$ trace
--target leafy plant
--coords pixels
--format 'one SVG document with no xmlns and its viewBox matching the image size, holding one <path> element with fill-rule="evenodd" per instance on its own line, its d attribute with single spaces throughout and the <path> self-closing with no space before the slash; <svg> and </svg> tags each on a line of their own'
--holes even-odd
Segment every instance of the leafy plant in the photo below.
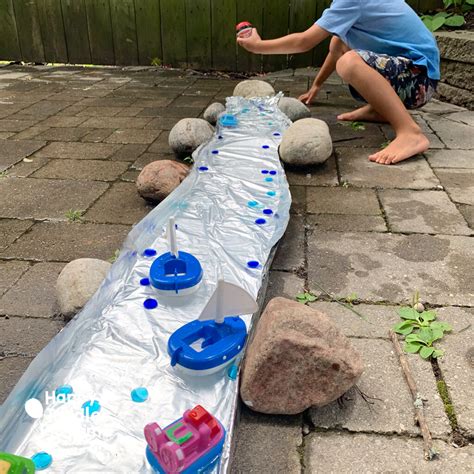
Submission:
<svg viewBox="0 0 474 474">
<path fill-rule="evenodd" d="M 8 177 L 8 175 L 7 171 L 1 171 L 0 174 L 0 179 Z"/>
<path fill-rule="evenodd" d="M 307 304 L 307 303 L 316 301 L 318 298 L 317 296 L 310 292 L 303 292 L 305 293 L 300 293 L 296 295 L 296 300 L 301 303 L 303 304 Z"/>
<path fill-rule="evenodd" d="M 354 292 L 353 292 L 345 298 L 345 301 L 350 305 L 351 305 L 358 299 L 358 295 Z"/>
<path fill-rule="evenodd" d="M 365 125 L 362 122 L 354 121 L 350 123 L 351 128 L 356 131 L 362 131 L 366 129 Z"/>
<path fill-rule="evenodd" d="M 120 249 L 116 249 L 112 257 L 108 259 L 109 262 L 113 264 L 118 258 L 120 253 Z"/>
<path fill-rule="evenodd" d="M 162 64 L 162 60 L 159 58 L 157 57 L 153 57 L 151 61 L 151 66 L 158 67 L 160 67 Z"/>
<path fill-rule="evenodd" d="M 453 329 L 448 323 L 436 321 L 437 316 L 435 311 L 426 311 L 418 312 L 412 307 L 404 307 L 399 310 L 398 314 L 403 321 L 397 324 L 393 327 L 393 331 L 404 336 L 405 340 L 404 350 L 409 353 L 415 353 L 419 352 L 422 358 L 427 359 L 431 357 L 436 358 L 440 357 L 445 353 L 442 351 L 433 347 L 433 343 L 443 337 L 445 332 L 449 332 Z"/>
<path fill-rule="evenodd" d="M 464 16 L 474 8 L 474 0 L 443 0 L 444 8 L 434 15 L 422 15 L 421 18 L 426 27 L 432 32 L 436 31 L 443 26 L 454 27 L 460 27 L 465 24 L 465 20 Z"/>
<path fill-rule="evenodd" d="M 67 211 L 65 215 L 69 222 L 77 222 L 81 221 L 85 211 L 81 210 L 73 210 L 71 209 Z"/>
</svg>

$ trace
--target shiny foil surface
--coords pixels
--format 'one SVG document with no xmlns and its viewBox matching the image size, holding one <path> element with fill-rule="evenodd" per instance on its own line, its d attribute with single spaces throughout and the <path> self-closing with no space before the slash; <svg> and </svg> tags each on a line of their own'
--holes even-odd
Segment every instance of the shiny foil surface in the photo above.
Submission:
<svg viewBox="0 0 474 474">
<path fill-rule="evenodd" d="M 155 421 L 164 427 L 181 417 L 184 411 L 200 404 L 217 417 L 228 432 L 221 463 L 213 472 L 227 472 L 238 399 L 238 379 L 231 380 L 227 369 L 208 377 L 182 375 L 177 368 L 171 367 L 167 349 L 168 339 L 175 330 L 198 317 L 215 289 L 220 274 L 228 281 L 239 285 L 257 298 L 272 249 L 282 236 L 288 223 L 291 198 L 287 181 L 279 160 L 278 149 L 282 134 L 292 122 L 276 107 L 280 96 L 272 98 L 247 100 L 235 97 L 228 98 L 226 113 L 237 116 L 238 124 L 235 128 L 217 126 L 213 139 L 193 153 L 195 164 L 189 175 L 177 189 L 133 228 L 126 240 L 120 254 L 100 288 L 84 308 L 43 350 L 34 360 L 0 409 L 0 450 L 28 457 L 43 451 L 51 454 L 53 461 L 46 473 L 152 473 L 145 457 L 144 425 Z M 165 231 L 168 219 L 175 216 L 179 249 L 198 257 L 205 274 L 199 288 L 193 295 L 179 297 L 157 296 L 152 286 L 141 286 L 140 280 L 147 277 L 154 258 L 143 255 L 146 249 L 155 249 L 158 256 L 168 251 Z M 32 398 L 39 400 L 44 409 L 43 415 L 33 419 L 25 410 L 25 403 Z M 131 400 L 131 390 L 144 386 L 149 392 L 149 399 L 141 404 Z M 67 385 L 73 388 L 73 398 L 55 397 L 55 389 Z M 91 407 L 97 401 L 101 410 L 91 416 L 83 416 L 88 400 Z M 158 308 L 145 309 L 144 301 L 150 298 L 158 300 Z M 253 315 L 242 315 L 250 331 Z M 250 268 L 248 261 L 259 262 L 258 268 Z"/>
</svg>

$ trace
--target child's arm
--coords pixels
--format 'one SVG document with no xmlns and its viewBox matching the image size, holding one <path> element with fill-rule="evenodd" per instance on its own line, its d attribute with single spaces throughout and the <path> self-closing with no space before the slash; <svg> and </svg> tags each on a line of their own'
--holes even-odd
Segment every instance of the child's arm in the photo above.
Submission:
<svg viewBox="0 0 474 474">
<path fill-rule="evenodd" d="M 280 38 L 269 40 L 262 40 L 255 28 L 252 34 L 249 38 L 238 38 L 237 41 L 240 46 L 253 53 L 260 54 L 287 54 L 302 53 L 310 50 L 325 39 L 330 35 L 327 31 L 315 24 L 304 32 L 291 34 Z"/>
<path fill-rule="evenodd" d="M 306 104 L 306 105 L 310 105 L 319 92 L 322 86 L 329 76 L 335 71 L 336 67 L 337 58 L 330 51 L 326 58 L 309 91 L 299 97 L 299 100 Z"/>
</svg>

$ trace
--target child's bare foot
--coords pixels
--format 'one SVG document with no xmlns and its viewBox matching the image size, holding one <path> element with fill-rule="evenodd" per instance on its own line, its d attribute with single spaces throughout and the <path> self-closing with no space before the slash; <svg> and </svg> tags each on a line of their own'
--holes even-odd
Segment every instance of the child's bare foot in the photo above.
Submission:
<svg viewBox="0 0 474 474">
<path fill-rule="evenodd" d="M 356 121 L 377 122 L 381 122 L 385 123 L 387 121 L 373 109 L 371 105 L 366 105 L 351 112 L 340 114 L 337 118 L 338 120 L 349 121 Z"/>
<path fill-rule="evenodd" d="M 384 149 L 376 153 L 369 156 L 369 160 L 378 163 L 387 165 L 396 163 L 411 157 L 419 153 L 426 151 L 429 147 L 429 139 L 420 131 L 415 131 L 411 132 L 400 132 L 394 140 Z"/>
</svg>

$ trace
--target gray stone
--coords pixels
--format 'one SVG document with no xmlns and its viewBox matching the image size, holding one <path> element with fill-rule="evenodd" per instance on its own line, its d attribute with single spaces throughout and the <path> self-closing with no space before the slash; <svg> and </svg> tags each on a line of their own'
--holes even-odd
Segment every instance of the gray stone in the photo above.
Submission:
<svg viewBox="0 0 474 474">
<path fill-rule="evenodd" d="M 282 97 L 278 103 L 278 106 L 283 113 L 291 120 L 294 122 L 301 119 L 311 117 L 311 113 L 309 109 L 300 101 L 294 98 Z"/>
<path fill-rule="evenodd" d="M 290 165 L 301 166 L 313 165 L 325 162 L 332 155 L 332 143 L 331 138 L 327 124 L 321 120 L 310 118 L 300 120 L 292 125 L 284 132 L 279 151 L 282 161 Z"/>
<path fill-rule="evenodd" d="M 8 260 L 9 261 L 0 260 L 0 296 L 4 294 L 7 290 L 11 288 L 29 268 L 29 263 L 20 261 Z"/>
<path fill-rule="evenodd" d="M 434 99 L 432 99 L 418 111 L 433 114 L 445 114 L 458 112 L 465 111 L 466 109 L 450 103 L 444 102 Z"/>
<path fill-rule="evenodd" d="M 191 119 L 182 119 L 174 126 L 169 135 L 169 146 L 175 153 L 179 157 L 191 155 L 200 145 L 207 142 L 212 138 L 214 131 L 213 127 L 205 120 L 201 119 L 189 118 Z"/>
<path fill-rule="evenodd" d="M 292 215 L 284 236 L 281 240 L 278 247 L 272 267 L 272 269 L 277 270 L 296 271 L 304 267 L 304 233 L 305 235 L 304 221 L 303 217 Z"/>
<path fill-rule="evenodd" d="M 67 319 L 71 318 L 80 311 L 99 288 L 110 269 L 111 263 L 101 260 L 89 258 L 81 258 L 70 262 L 62 269 L 56 282 L 56 291 L 60 314 L 61 314 Z"/>
<path fill-rule="evenodd" d="M 307 191 L 307 198 L 308 204 L 307 209 L 309 214 L 336 214 L 359 215 L 380 215 L 381 213 L 375 190 L 338 187 L 331 188 L 327 187 L 309 187 Z"/>
<path fill-rule="evenodd" d="M 305 460 L 305 473 L 310 474 L 322 473 L 333 474 L 351 474 L 356 472 L 387 473 L 409 473 L 430 474 L 452 473 L 467 474 L 471 472 L 474 455 L 474 445 L 458 449 L 440 440 L 435 440 L 434 445 L 440 454 L 439 459 L 432 461 L 424 461 L 422 440 L 418 438 L 379 436 L 375 434 L 357 434 L 341 432 L 317 432 L 312 434 L 306 439 Z"/>
<path fill-rule="evenodd" d="M 355 186 L 389 188 L 429 189 L 436 188 L 440 183 L 425 159 L 421 157 L 417 157 L 404 161 L 400 164 L 387 166 L 372 162 L 368 160 L 368 156 L 378 150 L 368 149 L 341 147 L 336 148 L 336 149 L 336 154 L 340 169 L 341 181 L 349 183 Z"/>
<path fill-rule="evenodd" d="M 6 219 L 0 219 L 0 250 L 6 248 L 18 238 L 33 225 L 33 222 L 28 220 Z"/>
<path fill-rule="evenodd" d="M 453 201 L 458 203 L 474 205 L 474 170 L 470 169 L 437 169 L 436 173 L 441 183 L 447 191 Z"/>
<path fill-rule="evenodd" d="M 40 141 L 31 141 L 23 140 L 19 141 L 9 140 L 5 140 L 1 142 L 0 151 L 0 172 L 5 170 L 14 164 L 19 162 L 44 146 L 47 143 Z"/>
<path fill-rule="evenodd" d="M 58 332 L 62 329 L 63 325 L 60 321 L 56 320 L 40 318 L 8 317 L 0 317 L 0 330 L 2 333 L 2 338 L 0 342 L 0 353 L 4 352 L 8 357 L 17 356 L 22 356 L 33 357 L 39 353 Z"/>
<path fill-rule="evenodd" d="M 303 291 L 305 283 L 303 279 L 292 273 L 280 271 L 271 271 L 269 277 L 267 291 L 265 297 L 265 306 L 271 298 L 282 297 L 290 299 L 295 299 L 296 295 Z"/>
<path fill-rule="evenodd" d="M 38 263 L 30 268 L 11 289 L 6 292 L 0 300 L 0 314 L 34 317 L 50 318 L 56 314 L 56 297 L 54 291 L 54 287 L 57 277 L 64 265 L 61 263 Z"/>
<path fill-rule="evenodd" d="M 445 192 L 435 191 L 381 190 L 379 194 L 390 228 L 396 232 L 410 232 L 440 234 L 467 235 L 471 235 L 472 231 L 467 226 L 462 216 Z"/>
<path fill-rule="evenodd" d="M 298 449 L 302 442 L 301 423 L 301 416 L 288 417 L 269 415 L 263 415 L 251 412 L 244 408 L 240 422 L 238 426 L 236 437 L 236 449 L 230 469 L 230 474 L 247 474 L 251 473 L 266 474 L 282 473 L 289 474 L 300 474 L 301 470 L 299 453 Z"/>
<path fill-rule="evenodd" d="M 285 170 L 287 179 L 290 185 L 319 186 L 335 186 L 339 184 L 337 173 L 335 157 L 331 156 L 325 163 L 314 166 L 307 166 L 303 168 L 297 168 L 286 166 Z"/>
<path fill-rule="evenodd" d="M 446 336 L 439 342 L 438 346 L 445 351 L 444 357 L 438 359 L 440 366 L 443 378 L 447 385 L 454 408 L 459 428 L 464 435 L 471 439 L 474 438 L 474 414 L 472 410 L 472 393 L 474 366 L 474 346 L 473 342 L 474 332 L 470 324 L 463 331 L 456 334 L 450 334 Z M 471 324 L 474 314 L 471 310 L 469 314 L 469 322 Z M 450 318 L 446 317 L 443 319 L 451 323 Z"/>
<path fill-rule="evenodd" d="M 474 229 L 474 206 L 468 205 L 458 205 L 458 208 L 467 222 L 471 229 Z"/>
<path fill-rule="evenodd" d="M 313 408 L 310 412 L 311 418 L 316 428 L 329 429 L 340 428 L 354 432 L 373 432 L 391 434 L 420 435 L 419 429 L 414 423 L 413 401 L 391 342 L 380 339 L 351 339 L 353 346 L 363 356 L 365 369 L 357 385 L 359 390 L 352 389 L 343 396 L 343 406 L 336 402 L 321 408 Z M 419 391 L 423 395 L 425 415 L 433 437 L 447 437 L 451 431 L 448 419 L 445 414 L 443 404 L 437 390 L 435 378 L 430 363 L 416 354 L 408 357 Z M 358 391 L 371 398 L 365 401 Z"/>
<path fill-rule="evenodd" d="M 246 350 L 246 357 L 242 371 L 240 391 L 243 402 L 253 410 L 263 413 L 278 414 L 298 414 L 312 406 L 324 406 L 340 397 L 357 382 L 363 370 L 362 359 L 346 337 L 342 335 L 328 316 L 293 300 L 277 297 L 269 302 L 260 318 L 253 338 Z"/>
<path fill-rule="evenodd" d="M 66 262 L 74 259 L 87 257 L 107 260 L 113 256 L 115 250 L 121 247 L 124 239 L 130 230 L 130 226 L 121 225 L 81 223 L 53 223 L 45 222 L 35 224 L 30 231 L 22 236 L 13 244 L 0 254 L 1 255 L 31 260 L 61 261 Z"/>
<path fill-rule="evenodd" d="M 104 159 L 108 158 L 120 149 L 120 145 L 114 144 L 92 143 L 53 142 L 48 145 L 34 155 L 36 156 L 50 158 L 81 159 Z"/>
<path fill-rule="evenodd" d="M 204 111 L 203 118 L 209 122 L 210 124 L 215 125 L 217 122 L 218 116 L 226 110 L 224 106 L 221 103 L 217 102 L 213 103 Z"/>
<path fill-rule="evenodd" d="M 425 118 L 431 127 L 448 148 L 453 149 L 460 149 L 465 150 L 474 149 L 474 135 L 470 126 L 465 124 L 442 118 L 433 115 L 427 114 Z"/>
<path fill-rule="evenodd" d="M 430 165 L 434 168 L 474 168 L 474 151 L 468 150 L 449 150 L 430 150 L 424 153 L 427 158 Z"/>
<path fill-rule="evenodd" d="M 306 186 L 290 186 L 291 197 L 292 199 L 290 212 L 295 214 L 302 215 L 306 213 Z"/>
<path fill-rule="evenodd" d="M 128 162 L 96 160 L 63 160 L 51 160 L 38 171 L 36 171 L 32 177 L 39 178 L 65 179 L 80 180 L 114 181 L 124 172 L 130 167 Z"/>
<path fill-rule="evenodd" d="M 126 129 L 122 130 L 116 130 L 104 141 L 107 143 L 137 144 L 151 144 L 161 133 L 161 131 L 157 130 L 148 129 L 144 130 L 130 129 Z"/>
<path fill-rule="evenodd" d="M 246 80 L 241 82 L 236 85 L 232 95 L 235 96 L 240 96 L 246 98 L 274 96 L 275 92 L 274 88 L 268 83 L 263 81 L 257 80 Z"/>
<path fill-rule="evenodd" d="M 68 180 L 51 180 L 28 178 L 9 178 L 0 181 L 0 217 L 32 218 L 41 219 L 49 218 L 66 219 L 67 210 L 86 210 L 108 187 L 107 183 L 93 182 L 84 182 Z M 15 195 L 15 199 L 10 198 Z"/>
<path fill-rule="evenodd" d="M 381 215 L 361 215 L 339 214 L 321 214 L 317 215 L 309 215 L 307 218 L 307 222 L 309 230 L 347 232 L 386 232 L 387 228 L 384 219 Z"/>
<path fill-rule="evenodd" d="M 29 365 L 32 360 L 31 358 L 21 357 L 10 357 L 8 358 L 0 359 L 0 403 L 4 402 L 15 385 Z"/>
<path fill-rule="evenodd" d="M 474 278 L 471 262 L 474 251 L 470 237 L 457 236 L 395 235 L 376 233 L 366 234 L 360 233 L 313 232 L 308 238 L 308 270 L 309 288 L 319 293 L 318 288 L 311 282 L 316 282 L 337 297 L 345 297 L 355 291 L 361 300 L 377 302 L 384 301 L 403 303 L 409 301 L 415 289 L 420 289 L 430 304 L 474 306 L 474 295 L 470 283 Z"/>
<path fill-rule="evenodd" d="M 471 127 L 474 127 L 474 112 L 472 111 L 465 111 L 461 112 L 458 112 L 451 114 L 445 116 L 446 119 L 452 120 L 456 122 L 462 123 Z M 474 157 L 474 151 L 472 155 L 471 153 L 471 157 Z"/>
<path fill-rule="evenodd" d="M 136 185 L 132 183 L 114 183 L 112 187 L 97 200 L 84 216 L 84 220 L 100 223 L 125 224 L 131 225 L 140 221 L 152 208 L 143 201 L 137 193 Z"/>
<path fill-rule="evenodd" d="M 474 64 L 474 31 L 467 31 L 461 30 L 459 31 L 449 31 L 437 32 L 435 36 L 440 50 L 441 58 L 449 59 L 467 63 Z"/>
</svg>

